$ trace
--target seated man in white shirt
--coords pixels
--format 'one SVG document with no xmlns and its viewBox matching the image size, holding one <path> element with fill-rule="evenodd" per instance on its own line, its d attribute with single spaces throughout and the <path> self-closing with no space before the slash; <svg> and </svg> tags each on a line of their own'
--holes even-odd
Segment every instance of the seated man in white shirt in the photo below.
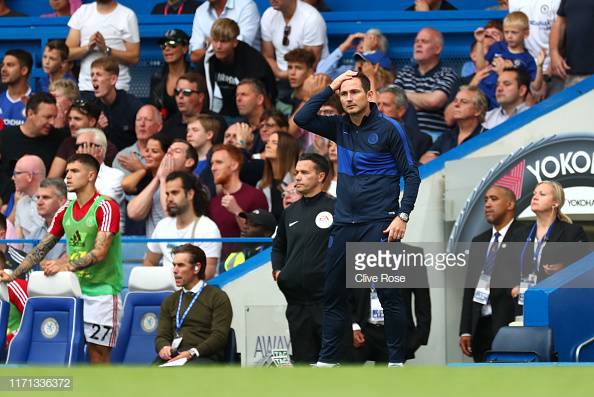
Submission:
<svg viewBox="0 0 594 397">
<path fill-rule="evenodd" d="M 522 68 L 517 69 L 507 69 L 502 73 L 498 77 L 496 89 L 496 100 L 500 106 L 487 112 L 485 118 L 483 125 L 486 129 L 491 129 L 506 121 L 515 115 L 528 109 L 529 107 L 526 103 L 526 98 L 529 92 L 530 80 L 528 73 Z"/>
<path fill-rule="evenodd" d="M 79 129 L 76 141 L 76 153 L 86 153 L 92 155 L 100 164 L 100 168 L 95 185 L 98 192 L 102 195 L 107 196 L 115 200 L 119 205 L 121 210 L 124 211 L 124 206 L 125 194 L 122 185 L 122 181 L 124 177 L 124 173 L 117 169 L 108 166 L 104 163 L 107 146 L 107 140 L 105 135 L 102 130 L 95 128 L 87 128 L 83 129 Z M 120 230 L 123 230 L 124 221 L 125 217 L 121 217 Z M 74 197 L 70 196 L 74 193 L 69 193 L 69 199 Z"/>
<path fill-rule="evenodd" d="M 191 172 L 175 171 L 167 175 L 165 188 L 167 211 L 168 216 L 158 222 L 151 237 L 155 239 L 177 239 L 222 238 L 217 225 L 209 218 L 205 214 L 208 208 L 208 201 L 205 188 Z M 147 244 L 148 250 L 144 259 L 144 266 L 156 266 L 162 258 L 162 266 L 172 267 L 172 259 L 171 248 L 184 244 L 186 242 L 170 242 L 156 243 L 151 242 Z M 194 244 L 202 249 L 206 255 L 205 281 L 211 278 L 215 275 L 221 251 L 222 242 L 198 242 Z"/>
</svg>

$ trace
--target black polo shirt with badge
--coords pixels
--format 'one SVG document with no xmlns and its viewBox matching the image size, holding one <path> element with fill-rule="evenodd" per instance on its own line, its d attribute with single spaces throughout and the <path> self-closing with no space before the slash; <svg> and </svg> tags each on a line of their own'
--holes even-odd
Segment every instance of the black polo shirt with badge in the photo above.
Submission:
<svg viewBox="0 0 594 397">
<path fill-rule="evenodd" d="M 275 238 L 274 237 L 271 257 L 273 270 L 281 272 L 278 279 L 278 285 L 290 304 L 297 303 L 297 304 L 319 302 L 323 299 L 323 294 L 325 275 L 326 254 L 333 218 L 334 208 L 336 200 L 324 191 L 312 197 L 304 197 L 292 204 L 284 210 L 279 221 Z"/>
</svg>

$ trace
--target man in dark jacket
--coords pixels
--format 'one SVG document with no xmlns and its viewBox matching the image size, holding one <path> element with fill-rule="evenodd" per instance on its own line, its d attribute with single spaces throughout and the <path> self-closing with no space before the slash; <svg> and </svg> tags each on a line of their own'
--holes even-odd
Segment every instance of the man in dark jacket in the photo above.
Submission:
<svg viewBox="0 0 594 397">
<path fill-rule="evenodd" d="M 206 263 L 206 257 L 202 249 L 191 244 L 184 244 L 173 249 L 173 270 L 176 286 L 181 288 L 165 299 L 161 305 L 155 347 L 158 354 L 157 363 L 171 362 L 184 359 L 190 361 L 194 364 L 206 364 L 222 361 L 229 334 L 232 317 L 232 309 L 230 301 L 226 293 L 217 287 L 208 285 L 204 282 Z"/>
<path fill-rule="evenodd" d="M 277 282 L 287 301 L 286 317 L 288 321 L 293 353 L 293 360 L 297 363 L 316 363 L 320 351 L 322 331 L 324 276 L 327 245 L 332 223 L 335 200 L 323 191 L 324 182 L 329 173 L 329 164 L 326 158 L 317 154 L 303 154 L 296 166 L 296 189 L 303 197 L 288 207 L 281 216 L 275 238 L 273 242 L 272 257 L 273 277 Z"/>
<path fill-rule="evenodd" d="M 239 117 L 235 99 L 236 88 L 242 80 L 249 78 L 261 81 L 266 90 L 266 96 L 274 102 L 277 94 L 275 77 L 269 65 L 261 53 L 244 42 L 237 39 L 240 33 L 238 24 L 230 18 L 219 18 L 214 23 L 211 29 L 211 43 L 202 61 L 198 66 L 198 71 L 205 75 L 210 103 L 209 109 L 222 115 L 232 117 Z"/>
<path fill-rule="evenodd" d="M 325 89 L 308 100 L 294 117 L 295 123 L 302 128 L 336 142 L 338 146 L 338 171 L 337 200 L 333 225 L 328 252 L 324 298 L 324 327 L 322 348 L 317 366 L 335 366 L 339 360 L 339 352 L 348 316 L 346 278 L 346 242 L 365 242 L 398 241 L 404 237 L 407 222 L 414 207 L 420 183 L 419 175 L 406 134 L 398 122 L 381 114 L 374 103 L 370 102 L 373 96 L 368 78 L 360 72 L 348 71 L 338 77 Z M 407 324 L 405 302 L 398 288 L 378 288 L 377 292 L 385 314 L 385 326 L 390 366 L 402 366 L 405 360 Z M 318 116 L 317 112 L 332 94 L 339 90 L 339 96 L 346 116 Z M 403 200 L 399 204 L 401 176 L 404 180 Z"/>
<path fill-rule="evenodd" d="M 485 194 L 484 203 L 485 220 L 491 225 L 490 229 L 474 237 L 470 252 L 470 259 L 463 300 L 459 332 L 459 345 L 464 355 L 473 358 L 475 362 L 483 362 L 485 353 L 491 348 L 491 344 L 499 329 L 513 321 L 516 311 L 516 304 L 510 293 L 510 288 L 491 288 L 491 284 L 504 284 L 500 282 L 491 283 L 492 276 L 499 269 L 499 273 L 508 271 L 515 259 L 514 250 L 505 243 L 515 241 L 523 241 L 516 236 L 523 227 L 515 220 L 516 200 L 515 194 L 509 189 L 501 186 L 491 186 Z M 512 251 L 511 255 L 505 252 Z"/>
</svg>

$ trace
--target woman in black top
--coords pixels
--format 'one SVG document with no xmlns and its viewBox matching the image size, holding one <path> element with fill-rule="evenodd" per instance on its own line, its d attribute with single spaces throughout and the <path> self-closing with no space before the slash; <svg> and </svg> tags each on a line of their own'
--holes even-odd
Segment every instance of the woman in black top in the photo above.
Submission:
<svg viewBox="0 0 594 397">
<path fill-rule="evenodd" d="M 171 29 L 166 32 L 164 36 L 160 41 L 164 63 L 163 67 L 159 70 L 151 77 L 150 88 L 150 102 L 154 105 L 161 111 L 164 120 L 168 119 L 178 111 L 174 95 L 177 79 L 190 70 L 190 65 L 186 58 L 186 54 L 188 53 L 189 37 L 186 33 L 178 29 Z"/>
</svg>

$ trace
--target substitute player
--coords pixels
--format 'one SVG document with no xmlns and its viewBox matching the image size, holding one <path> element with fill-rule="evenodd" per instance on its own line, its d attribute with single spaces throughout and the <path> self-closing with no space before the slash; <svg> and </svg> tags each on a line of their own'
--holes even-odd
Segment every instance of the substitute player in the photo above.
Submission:
<svg viewBox="0 0 594 397">
<path fill-rule="evenodd" d="M 30 270 L 35 264 L 39 263 L 65 233 L 67 244 L 68 261 L 46 261 L 42 268 L 48 277 L 62 271 L 75 272 L 79 280 L 84 300 L 84 329 L 90 363 L 109 363 L 111 349 L 116 341 L 121 308 L 119 293 L 122 287 L 123 277 L 119 228 L 119 206 L 112 199 L 98 194 L 95 189 L 95 183 L 100 166 L 96 159 L 87 154 L 76 154 L 68 160 L 66 171 L 66 183 L 68 191 L 76 193 L 77 198 L 67 203 L 58 210 L 50 226 L 49 233 L 27 256 L 20 265 L 11 275 L 0 273 L 0 279 L 5 282 L 13 280 L 20 275 Z"/>
<path fill-rule="evenodd" d="M 294 118 L 295 123 L 302 128 L 336 142 L 338 147 L 338 168 L 337 199 L 332 230 L 329 241 L 324 298 L 324 310 L 322 348 L 317 366 L 335 366 L 339 360 L 339 351 L 348 318 L 346 278 L 346 242 L 357 242 L 397 241 L 404 237 L 407 222 L 415 203 L 420 182 L 419 174 L 405 132 L 397 122 L 381 114 L 375 104 L 370 102 L 374 94 L 370 87 L 369 79 L 362 73 L 347 71 L 335 79 L 330 85 L 307 101 Z M 405 301 L 399 289 L 378 289 L 377 293 L 384 311 L 384 324 L 390 366 L 400 366 L 404 363 L 407 345 L 407 318 Z M 338 92 L 346 116 L 317 116 L 318 111 L 334 92 Z M 400 177 L 404 177 L 404 192 L 402 201 L 399 205 Z"/>
</svg>

